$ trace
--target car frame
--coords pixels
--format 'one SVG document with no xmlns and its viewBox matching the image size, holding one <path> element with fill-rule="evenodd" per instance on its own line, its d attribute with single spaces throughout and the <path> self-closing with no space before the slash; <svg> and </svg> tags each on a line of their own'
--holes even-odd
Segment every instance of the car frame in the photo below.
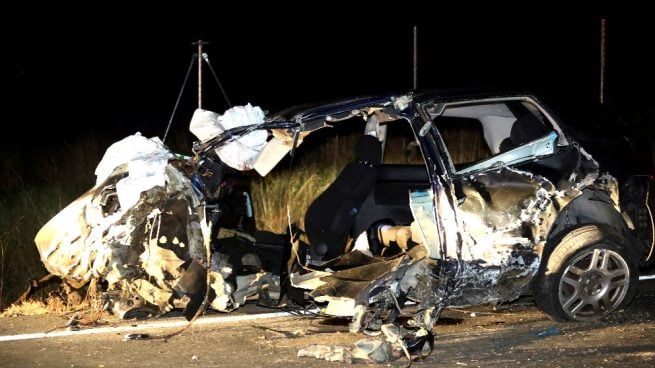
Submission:
<svg viewBox="0 0 655 368">
<path fill-rule="evenodd" d="M 304 131 L 311 131 L 333 122 L 361 114 L 368 118 L 377 114 L 376 123 L 399 119 L 407 121 L 411 126 L 425 160 L 431 191 L 425 192 L 430 198 L 417 205 L 413 212 L 424 237 L 430 259 L 430 273 L 439 275 L 439 281 L 430 284 L 431 296 L 419 304 L 419 310 L 439 311 L 444 305 L 509 302 L 524 294 L 532 294 L 540 308 L 555 320 L 581 320 L 599 318 L 625 305 L 634 295 L 638 277 L 638 261 L 646 256 L 653 237 L 648 228 L 637 229 L 628 214 L 620 211 L 620 205 L 647 208 L 646 197 L 637 198 L 635 203 L 619 202 L 618 183 L 610 174 L 599 175 L 597 163 L 564 129 L 547 107 L 530 93 L 468 93 L 445 91 L 433 91 L 406 95 L 350 100 L 272 119 L 302 122 Z M 533 111 L 525 111 L 547 126 L 548 132 L 465 168 L 456 168 L 435 119 L 445 114 L 462 116 L 468 109 L 471 118 L 485 109 L 499 109 L 509 103 L 529 105 Z M 501 211 L 508 218 L 483 225 L 481 217 L 498 216 Z M 641 177 L 641 195 L 649 192 L 649 177 Z M 315 290 L 312 294 L 326 300 L 340 295 L 326 295 Z M 493 208 L 493 202 L 499 202 L 512 208 Z M 639 239 L 634 235 L 639 232 L 648 234 L 646 239 Z M 394 297 L 405 299 L 404 291 L 399 290 Z M 418 210 L 427 205 L 427 211 L 416 216 Z M 498 118 L 512 119 L 512 114 Z"/>
<path fill-rule="evenodd" d="M 310 107 L 296 107 L 223 130 L 194 144 L 194 157 L 183 160 L 167 156 L 165 196 L 181 198 L 188 216 L 168 219 L 188 224 L 184 227 L 157 228 L 157 238 L 124 225 L 126 216 L 104 227 L 117 229 L 109 239 L 88 223 L 60 236 L 62 224 L 92 208 L 107 219 L 107 198 L 113 198 L 117 182 L 126 176 L 126 168 L 120 165 L 97 186 L 43 228 L 35 240 L 47 270 L 81 287 L 94 277 L 108 282 L 115 296 L 126 290 L 144 304 L 163 312 L 184 304 L 193 316 L 204 303 L 225 312 L 240 306 L 251 293 L 263 298 L 262 278 L 238 273 L 233 265 L 264 268 L 278 278 L 285 303 L 293 293 L 302 304 L 304 288 L 316 302 L 326 303 L 325 314 L 352 318 L 351 330 L 380 329 L 385 323 L 393 323 L 408 301 L 414 301 L 413 326 L 429 332 L 445 306 L 506 302 L 531 293 L 539 307 L 554 320 L 583 320 L 600 318 L 628 304 L 636 291 L 640 262 L 652 257 L 652 229 L 622 207 L 649 214 L 652 203 L 652 177 L 644 175 L 622 177 L 620 183 L 608 173 L 599 173 L 599 165 L 566 131 L 565 126 L 550 109 L 532 94 L 513 92 L 479 92 L 439 90 L 356 98 Z M 365 158 L 353 161 L 309 207 L 305 221 L 307 242 L 293 232 L 264 240 L 241 226 L 225 236 L 218 235 L 227 219 L 221 215 L 227 197 L 221 191 L 226 165 L 220 151 L 257 131 L 269 131 L 252 161 L 237 168 L 266 174 L 288 153 L 293 154 L 308 135 L 358 117 L 365 118 L 363 136 L 376 138 L 380 146 L 386 141 L 386 124 L 408 124 L 424 164 L 399 168 Z M 478 121 L 491 155 L 463 165 L 457 164 L 442 131 L 449 120 Z M 378 182 L 401 188 L 401 205 L 378 204 L 375 194 Z M 132 244 L 144 243 L 149 254 L 161 254 L 160 246 L 176 254 L 160 264 L 143 261 L 143 249 L 122 242 L 127 236 Z M 144 216 L 137 206 L 147 202 L 161 217 L 170 212 L 151 199 L 153 188 L 141 191 L 140 201 L 129 216 Z M 338 183 L 366 182 L 366 190 L 345 202 Z M 318 233 L 332 231 L 335 219 L 347 221 L 331 239 L 342 239 L 321 249 Z M 171 239 L 189 239 L 184 250 L 160 242 L 160 228 Z M 89 262 L 89 245 L 111 249 L 101 261 Z M 399 207 L 411 216 L 411 221 L 394 221 L 389 213 Z M 62 265 L 62 253 L 74 251 L 86 254 Z M 107 270 L 107 265 L 135 271 L 118 275 Z M 391 257 L 380 254 L 393 243 L 396 248 Z M 137 221 L 152 230 L 151 216 Z M 354 239 L 354 248 L 347 252 L 345 238 Z M 97 234 L 97 238 L 78 240 L 79 234 Z M 252 214 L 249 199 L 239 204 Z M 138 285 L 155 278 L 146 290 Z M 238 198 L 249 198 L 246 191 L 240 191 Z M 200 109 L 196 113 L 207 118 L 208 112 Z M 118 296 L 113 305 L 126 304 Z M 176 189 L 170 189 L 168 182 L 176 182 Z"/>
</svg>

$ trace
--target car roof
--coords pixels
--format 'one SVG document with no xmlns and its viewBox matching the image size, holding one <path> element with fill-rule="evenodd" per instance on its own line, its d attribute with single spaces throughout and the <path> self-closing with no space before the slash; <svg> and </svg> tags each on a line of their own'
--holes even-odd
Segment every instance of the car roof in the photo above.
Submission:
<svg viewBox="0 0 655 368">
<path fill-rule="evenodd" d="M 422 103 L 427 101 L 446 102 L 487 99 L 494 98 L 528 97 L 539 100 L 535 95 L 529 92 L 500 88 L 490 89 L 454 88 L 438 89 L 417 90 L 369 96 L 364 96 L 342 99 L 325 103 L 313 103 L 293 106 L 270 115 L 268 121 L 288 121 L 305 122 L 330 117 L 338 120 L 343 116 L 347 116 L 353 111 L 373 107 L 383 107 L 392 105 L 395 100 L 402 96 L 410 95 L 415 102 Z"/>
<path fill-rule="evenodd" d="M 467 100 L 479 100 L 497 98 L 528 97 L 539 100 L 533 93 L 527 91 L 512 89 L 505 87 L 496 87 L 494 88 L 448 88 L 440 89 L 418 90 L 413 92 L 414 101 L 421 103 L 428 101 L 443 102 L 447 102 Z"/>
<path fill-rule="evenodd" d="M 382 95 L 378 96 L 363 96 L 343 99 L 325 103 L 316 103 L 293 106 L 271 115 L 269 119 L 273 121 L 277 120 L 298 121 L 308 121 L 318 119 L 322 119 L 329 116 L 348 114 L 354 110 L 376 106 L 384 107 L 391 104 L 395 98 L 395 95 Z"/>
</svg>

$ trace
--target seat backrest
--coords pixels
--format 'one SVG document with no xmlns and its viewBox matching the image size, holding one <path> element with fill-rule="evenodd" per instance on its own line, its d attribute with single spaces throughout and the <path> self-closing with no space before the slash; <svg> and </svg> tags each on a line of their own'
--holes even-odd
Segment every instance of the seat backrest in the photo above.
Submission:
<svg viewBox="0 0 655 368">
<path fill-rule="evenodd" d="M 532 141 L 546 134 L 548 131 L 543 122 L 538 119 L 537 117 L 530 113 L 525 113 L 517 118 L 517 119 L 512 126 L 510 136 L 511 141 L 515 147 L 519 146 Z"/>
<path fill-rule="evenodd" d="M 519 116 L 512 126 L 509 137 L 504 139 L 499 146 L 499 152 L 502 153 L 532 141 L 546 134 L 548 130 L 542 121 L 540 121 L 537 117 L 530 113 L 526 113 Z"/>
<path fill-rule="evenodd" d="M 382 150 L 380 142 L 374 136 L 364 135 L 359 140 L 356 149 L 356 160 L 347 164 L 330 186 L 312 202 L 305 215 L 305 229 L 310 242 L 310 258 L 317 260 L 328 260 L 336 257 L 344 253 L 346 242 L 356 216 L 362 204 L 374 186 L 378 176 L 378 168 L 381 162 Z"/>
</svg>

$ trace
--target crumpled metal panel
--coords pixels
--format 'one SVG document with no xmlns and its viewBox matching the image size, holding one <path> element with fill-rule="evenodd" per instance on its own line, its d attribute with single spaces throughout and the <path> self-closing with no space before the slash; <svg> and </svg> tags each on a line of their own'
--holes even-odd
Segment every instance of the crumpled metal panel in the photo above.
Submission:
<svg viewBox="0 0 655 368">
<path fill-rule="evenodd" d="M 165 170 L 165 187 L 156 186 L 142 193 L 137 204 L 127 209 L 120 208 L 115 199 L 115 183 L 126 174 L 125 165 L 121 166 L 107 179 L 84 194 L 54 217 L 40 230 L 35 239 L 41 258 L 48 271 L 60 277 L 76 288 L 81 287 L 93 278 L 108 282 L 108 291 L 121 290 L 141 296 L 146 302 L 158 307 L 162 311 L 170 309 L 175 287 L 190 262 L 195 261 L 207 265 L 205 246 L 201 227 L 204 222 L 204 208 L 193 193 L 191 183 L 181 170 L 170 163 Z"/>
<path fill-rule="evenodd" d="M 336 303 L 341 307 L 356 304 L 352 310 L 354 330 L 379 326 L 391 310 L 400 308 L 400 302 L 409 299 L 419 302 L 414 318 L 418 325 L 431 328 L 443 307 L 449 305 L 470 305 L 513 300 L 525 293 L 541 262 L 541 256 L 550 230 L 560 211 L 582 194 L 584 189 L 594 186 L 613 193 L 608 186 L 611 180 L 598 180 L 598 165 L 581 150 L 579 164 L 556 185 L 547 178 L 527 171 L 503 165 L 452 179 L 438 178 L 445 187 L 439 193 L 439 199 L 427 192 L 410 192 L 411 204 L 416 222 L 421 229 L 413 240 L 417 245 L 408 251 L 407 255 L 420 249 L 421 256 L 372 261 L 365 265 L 335 272 L 321 278 L 322 284 L 316 285 L 311 294 L 316 300 Z"/>
</svg>

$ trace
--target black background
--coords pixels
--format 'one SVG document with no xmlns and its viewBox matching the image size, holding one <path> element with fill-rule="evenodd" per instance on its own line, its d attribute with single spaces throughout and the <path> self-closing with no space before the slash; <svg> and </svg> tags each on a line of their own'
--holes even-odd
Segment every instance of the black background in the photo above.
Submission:
<svg viewBox="0 0 655 368">
<path fill-rule="evenodd" d="M 21 15 L 18 26 L 4 27 L 5 91 L 5 108 L 2 147 L 30 144 L 47 145 L 81 136 L 95 135 L 109 141 L 140 131 L 146 136 L 163 135 L 195 47 L 190 44 L 199 38 L 211 43 L 205 49 L 233 105 L 251 103 L 271 111 L 298 104 L 324 101 L 358 95 L 410 90 L 412 83 L 412 25 L 419 26 L 419 88 L 510 86 L 536 92 L 550 101 L 575 105 L 597 100 L 599 86 L 600 16 L 534 16 L 535 12 L 514 15 L 474 16 L 434 12 L 435 17 L 414 17 L 421 9 L 413 9 L 401 17 L 391 8 L 379 14 L 353 14 L 346 10 L 319 18 L 315 16 L 253 16 L 246 11 L 186 11 L 178 13 L 173 6 L 163 16 L 156 12 L 111 11 L 75 9 L 83 16 Z M 652 50 L 655 27 L 646 20 L 622 16 L 604 16 L 607 20 L 607 100 L 626 110 L 652 111 L 655 58 Z M 173 133 L 192 140 L 185 131 L 197 100 L 196 73 L 195 66 L 173 124 Z M 204 107 L 221 112 L 227 107 L 210 73 L 206 69 Z M 633 123 L 641 126 L 651 124 L 641 120 Z"/>
</svg>

